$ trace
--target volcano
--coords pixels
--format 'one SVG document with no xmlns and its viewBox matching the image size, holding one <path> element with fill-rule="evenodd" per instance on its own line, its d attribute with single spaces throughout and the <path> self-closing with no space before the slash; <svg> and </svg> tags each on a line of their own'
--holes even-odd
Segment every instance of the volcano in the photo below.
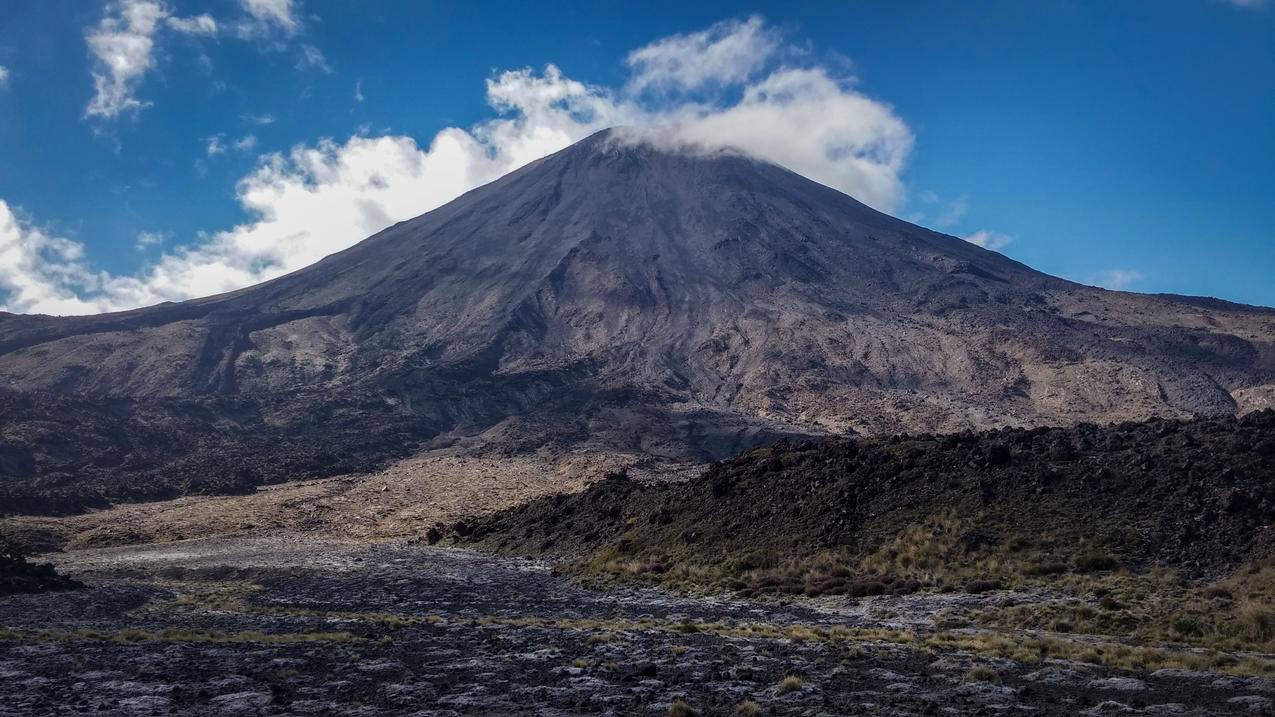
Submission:
<svg viewBox="0 0 1275 717">
<path fill-rule="evenodd" d="M 230 294 L 112 314 L 66 318 L 0 314 L 0 500 L 14 512 L 60 512 L 116 501 L 249 489 L 266 482 L 362 471 L 429 450 L 501 455 L 621 454 L 653 462 L 705 462 L 780 436 L 973 429 L 1235 414 L 1275 405 L 1275 311 L 1209 299 L 1111 292 L 1055 278 L 962 240 L 895 219 L 779 166 L 730 151 L 672 150 L 606 130 L 292 274 Z"/>
</svg>

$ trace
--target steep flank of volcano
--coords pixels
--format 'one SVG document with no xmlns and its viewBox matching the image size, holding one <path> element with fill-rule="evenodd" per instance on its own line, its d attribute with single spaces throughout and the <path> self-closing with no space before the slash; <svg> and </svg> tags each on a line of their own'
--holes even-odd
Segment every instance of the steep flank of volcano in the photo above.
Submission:
<svg viewBox="0 0 1275 717">
<path fill-rule="evenodd" d="M 70 318 L 0 315 L 0 497 L 23 510 L 71 509 L 94 501 L 245 489 L 265 481 L 359 470 L 419 451 L 526 453 L 600 452 L 653 461 L 704 461 L 784 435 L 976 428 L 1238 413 L 1275 404 L 1275 312 L 1216 301 L 1107 292 L 1056 279 L 963 241 L 897 220 L 783 168 L 733 153 L 667 152 L 605 131 L 288 276 L 230 294 L 114 314 Z"/>
</svg>

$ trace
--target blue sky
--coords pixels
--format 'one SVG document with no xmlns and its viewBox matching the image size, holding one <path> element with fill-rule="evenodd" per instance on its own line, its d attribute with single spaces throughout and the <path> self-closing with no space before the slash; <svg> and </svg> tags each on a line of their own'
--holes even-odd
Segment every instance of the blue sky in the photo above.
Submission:
<svg viewBox="0 0 1275 717">
<path fill-rule="evenodd" d="M 728 142 L 786 164 L 904 218 L 980 242 L 1048 273 L 1129 290 L 1210 295 L 1248 303 L 1275 304 L 1275 4 L 1216 0 L 1069 2 L 644 3 L 455 4 L 296 0 L 115 0 L 0 4 L 0 306 L 17 311 L 88 313 L 225 290 L 296 268 L 609 123 L 669 127 L 688 142 Z"/>
</svg>

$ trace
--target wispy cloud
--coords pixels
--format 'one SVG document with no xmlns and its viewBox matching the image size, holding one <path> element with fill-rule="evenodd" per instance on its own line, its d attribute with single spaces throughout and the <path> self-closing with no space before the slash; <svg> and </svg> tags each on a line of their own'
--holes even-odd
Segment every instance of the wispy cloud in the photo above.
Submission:
<svg viewBox="0 0 1275 717">
<path fill-rule="evenodd" d="M 364 103 L 365 98 L 362 87 L 362 79 L 356 81 L 353 96 L 356 103 Z"/>
<path fill-rule="evenodd" d="M 135 94 L 143 76 L 155 66 L 153 37 L 161 21 L 167 14 L 164 6 L 151 0 L 122 0 L 108 4 L 106 14 L 98 25 L 89 32 L 86 39 L 94 64 L 91 72 L 94 84 L 94 95 L 86 109 L 86 116 L 111 119 L 125 112 L 144 108 L 148 104 L 136 99 Z"/>
<path fill-rule="evenodd" d="M 935 226 L 942 229 L 948 229 L 953 227 L 960 223 L 968 211 L 968 199 L 963 196 L 948 203 L 934 221 Z"/>
<path fill-rule="evenodd" d="M 240 117 L 246 123 L 258 125 L 271 125 L 277 121 L 273 115 L 267 114 L 256 115 L 252 114 L 245 114 Z"/>
<path fill-rule="evenodd" d="M 993 251 L 1000 251 L 1014 241 L 1013 237 L 1003 233 L 987 230 L 980 230 L 962 238 L 966 241 L 988 250 Z"/>
<path fill-rule="evenodd" d="M 107 4 L 101 22 L 86 31 L 85 39 L 93 62 L 91 72 L 95 92 L 85 111 L 86 117 L 109 121 L 127 113 L 141 111 L 152 104 L 137 97 L 145 76 L 157 67 L 157 43 L 165 31 L 195 38 L 213 38 L 222 32 L 224 26 L 208 13 L 183 18 L 174 15 L 164 0 L 113 0 Z M 295 14 L 295 4 L 290 0 L 241 0 L 243 19 L 231 23 L 229 35 L 245 39 L 273 39 L 265 48 L 277 50 L 285 49 L 294 35 L 299 35 L 303 27 Z M 321 51 L 312 44 L 302 45 L 298 68 L 332 72 Z M 211 72 L 211 61 L 205 53 L 199 55 L 206 72 Z"/>
<path fill-rule="evenodd" d="M 248 16 L 248 20 L 241 25 L 241 30 L 249 34 L 256 34 L 267 33 L 275 29 L 280 30 L 287 34 L 293 34 L 299 31 L 301 25 L 294 12 L 295 8 L 292 0 L 241 0 L 241 5 Z"/>
<path fill-rule="evenodd" d="M 135 241 L 135 247 L 139 250 L 144 250 L 150 247 L 162 244 L 169 239 L 170 235 L 162 232 L 149 232 L 143 231 L 138 234 Z"/>
<path fill-rule="evenodd" d="M 314 69 L 330 75 L 333 71 L 322 52 L 317 47 L 307 44 L 301 47 L 301 53 L 297 65 L 297 69 L 303 70 L 310 69 Z"/>
<path fill-rule="evenodd" d="M 228 144 L 224 132 L 203 139 L 207 156 L 211 157 L 224 154 L 231 148 L 243 152 L 247 152 L 256 148 L 258 141 L 256 136 L 251 134 L 246 135 Z"/>
<path fill-rule="evenodd" d="M 8 83 L 10 76 L 10 71 L 7 67 L 0 65 L 0 88 L 4 88 Z"/>
<path fill-rule="evenodd" d="M 629 53 L 627 63 L 632 72 L 629 84 L 630 92 L 640 92 L 647 89 L 688 91 L 699 89 L 708 84 L 739 84 L 762 69 L 781 43 L 778 34 L 766 27 L 760 18 L 752 17 L 744 21 L 728 21 L 718 23 L 704 31 L 667 37 Z"/>
<path fill-rule="evenodd" d="M 1145 274 L 1137 270 L 1123 269 L 1108 269 L 1089 277 L 1087 283 L 1109 289 L 1119 291 L 1125 290 L 1146 278 Z"/>
<path fill-rule="evenodd" d="M 10 290 L 3 306 L 19 312 L 90 313 L 207 295 L 253 284 L 292 271 L 351 245 L 386 226 L 437 207 L 463 193 L 605 127 L 623 125 L 633 128 L 632 141 L 663 142 L 679 147 L 733 148 L 786 166 L 888 212 L 898 206 L 904 191 L 899 177 L 912 146 L 912 132 L 888 105 L 856 91 L 852 81 L 816 64 L 795 65 L 776 61 L 782 50 L 769 50 L 774 35 L 756 19 L 656 42 L 633 53 L 632 78 L 614 90 L 573 80 L 552 65 L 501 72 L 488 80 L 485 95 L 496 116 L 468 128 L 447 127 L 422 145 L 410 136 L 357 134 L 342 142 L 327 139 L 263 157 L 256 169 L 237 183 L 237 199 L 250 219 L 236 226 L 172 248 L 132 277 L 90 272 L 72 240 L 53 240 L 27 223 L 12 221 L 11 242 L 22 248 L 24 263 L 0 263 L 0 282 Z M 713 70 L 687 69 L 670 57 L 719 45 L 723 48 L 755 47 L 772 59 L 759 65 L 754 54 L 714 49 Z M 720 83 L 730 91 L 677 99 L 650 88 L 700 88 L 705 82 Z M 61 254 L 38 249 L 41 242 L 66 249 Z M 216 147 L 225 152 L 226 136 L 218 134 Z"/>
<path fill-rule="evenodd" d="M 223 142 L 224 135 L 220 134 L 208 137 L 203 139 L 206 149 L 207 155 L 211 157 L 225 153 L 226 148 Z"/>
<path fill-rule="evenodd" d="M 167 26 L 180 33 L 192 35 L 215 35 L 218 31 L 218 25 L 214 18 L 207 14 L 184 18 L 171 16 L 166 19 Z"/>
<path fill-rule="evenodd" d="M 905 218 L 910 222 L 942 230 L 951 230 L 959 225 L 969 211 L 969 199 L 964 195 L 945 202 L 934 190 L 923 190 L 912 195 L 910 203 L 912 210 Z"/>
</svg>

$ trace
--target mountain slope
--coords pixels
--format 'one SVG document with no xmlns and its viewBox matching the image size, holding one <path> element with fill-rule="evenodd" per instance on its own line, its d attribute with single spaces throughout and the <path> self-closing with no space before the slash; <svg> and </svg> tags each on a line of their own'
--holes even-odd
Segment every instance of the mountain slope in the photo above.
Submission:
<svg viewBox="0 0 1275 717">
<path fill-rule="evenodd" d="M 1105 292 L 1049 277 L 997 254 L 893 218 L 783 168 L 734 154 L 661 151 L 608 130 L 293 274 L 230 294 L 109 315 L 67 318 L 0 315 L 0 468 L 5 496 L 35 510 L 60 493 L 67 507 L 90 500 L 156 497 L 189 491 L 245 489 L 263 481 L 350 471 L 429 448 L 520 453 L 598 452 L 690 461 L 714 458 L 780 435 L 969 428 L 1240 412 L 1271 405 L 1275 392 L 1275 312 L 1214 301 Z"/>
</svg>

